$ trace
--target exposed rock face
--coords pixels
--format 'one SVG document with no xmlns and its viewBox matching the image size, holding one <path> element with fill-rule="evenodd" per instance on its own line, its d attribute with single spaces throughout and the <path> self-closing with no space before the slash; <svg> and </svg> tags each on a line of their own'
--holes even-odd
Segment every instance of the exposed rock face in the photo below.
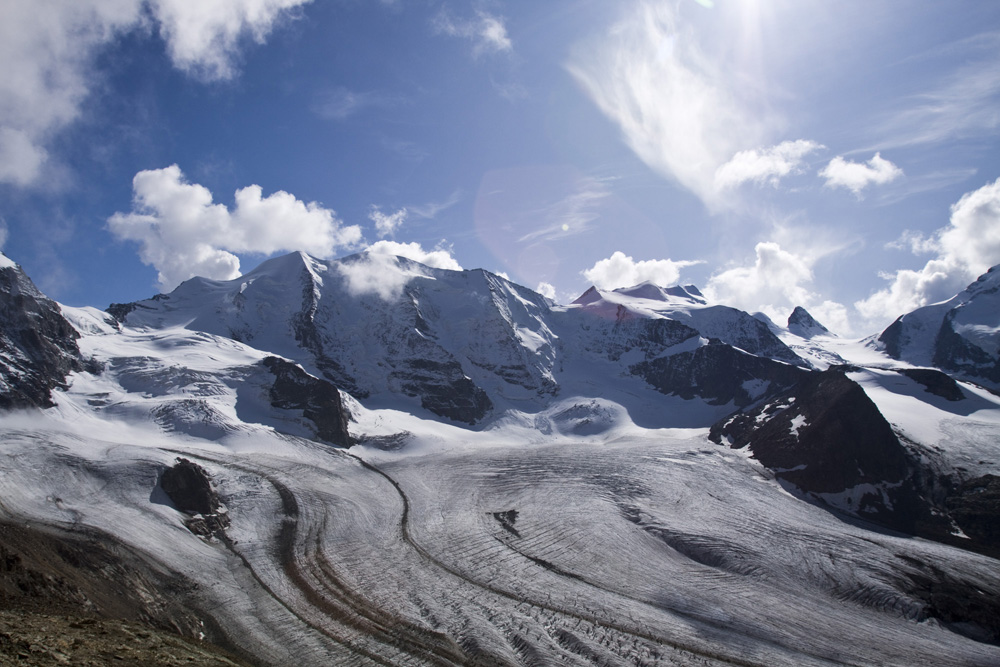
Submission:
<svg viewBox="0 0 1000 667">
<path fill-rule="evenodd" d="M 638 363 L 630 367 L 630 371 L 646 380 L 649 384 L 662 393 L 688 399 L 698 396 L 717 406 L 732 402 L 739 407 L 747 406 L 765 396 L 786 390 L 803 378 L 809 372 L 799 367 L 752 355 L 717 341 L 711 341 L 709 345 L 700 346 L 693 350 Z"/>
<path fill-rule="evenodd" d="M 937 619 L 950 629 L 977 641 L 1000 644 L 1000 585 L 993 581 L 992 586 L 979 582 L 972 582 L 949 574 L 934 565 L 903 557 L 913 568 L 903 583 L 903 588 L 925 604 L 924 615 Z"/>
<path fill-rule="evenodd" d="M 437 415 L 453 420 L 474 425 L 492 409 L 493 405 L 486 392 L 477 386 L 465 375 L 457 361 L 440 361 L 415 358 L 404 361 L 390 374 L 392 379 L 397 382 L 401 392 L 406 395 L 419 398 L 422 407 Z"/>
<path fill-rule="evenodd" d="M 217 493 L 212 487 L 210 477 L 205 469 L 185 458 L 178 458 L 176 464 L 162 473 L 160 480 L 160 486 L 177 508 L 191 517 L 185 522 L 189 529 L 196 534 L 205 536 L 223 531 L 229 526 L 230 521 L 227 514 L 221 511 L 221 504 Z"/>
<path fill-rule="evenodd" d="M 952 476 L 930 466 L 904 444 L 862 388 L 845 374 L 851 367 L 834 367 L 826 371 L 812 373 L 791 390 L 754 409 L 734 415 L 712 426 L 709 438 L 734 448 L 749 447 L 756 459 L 773 471 L 775 477 L 836 509 L 897 530 L 992 555 L 1000 554 L 1000 478 L 989 474 L 955 486 Z M 951 393 L 950 378 L 938 371 L 917 369 L 916 379 L 946 399 Z M 959 537 L 956 526 L 965 534 Z"/>
<path fill-rule="evenodd" d="M 899 373 L 906 376 L 924 386 L 925 390 L 930 393 L 950 401 L 960 401 L 967 397 L 955 380 L 943 372 L 933 369 L 905 368 L 907 369 L 898 369 Z"/>
<path fill-rule="evenodd" d="M 749 447 L 758 460 L 773 471 L 776 477 L 836 508 L 905 532 L 914 533 L 930 519 L 930 505 L 919 494 L 913 476 L 915 464 L 887 421 L 861 387 L 837 367 L 823 372 L 812 373 L 790 391 L 753 410 L 730 417 L 712 427 L 710 437 L 716 442 L 727 442 L 731 448 Z"/>
<path fill-rule="evenodd" d="M 83 368 L 77 343 L 79 334 L 63 317 L 57 304 L 43 295 L 18 266 L 0 267 L 0 408 L 47 407 L 52 405 L 51 390 L 65 385 L 66 374 Z"/>
<path fill-rule="evenodd" d="M 989 474 L 963 482 L 947 499 L 947 507 L 951 516 L 960 529 L 970 538 L 993 549 L 995 554 L 1000 555 L 1000 477 Z M 996 627 L 1000 630 L 1000 624 Z"/>
<path fill-rule="evenodd" d="M 790 315 L 787 321 L 787 327 L 790 332 L 803 338 L 809 339 L 815 336 L 825 335 L 831 335 L 828 329 L 812 317 L 810 313 L 800 306 L 797 306 Z"/>
<path fill-rule="evenodd" d="M 303 416 L 314 424 L 317 438 L 338 446 L 347 447 L 354 443 L 348 431 L 348 424 L 350 417 L 342 401 L 340 393 L 331 383 L 308 374 L 299 366 L 276 357 L 266 357 L 262 363 L 276 376 L 270 391 L 271 406 L 288 410 L 303 410 Z"/>
<path fill-rule="evenodd" d="M 717 424 L 711 429 L 710 436 L 717 443 L 727 438 L 732 448 L 749 447 L 760 462 L 777 471 L 777 475 L 804 490 L 819 493 L 837 493 L 861 484 L 900 483 L 908 473 L 907 454 L 890 426 L 860 386 L 837 369 L 812 374 L 791 391 L 777 397 L 770 403 Z"/>
</svg>

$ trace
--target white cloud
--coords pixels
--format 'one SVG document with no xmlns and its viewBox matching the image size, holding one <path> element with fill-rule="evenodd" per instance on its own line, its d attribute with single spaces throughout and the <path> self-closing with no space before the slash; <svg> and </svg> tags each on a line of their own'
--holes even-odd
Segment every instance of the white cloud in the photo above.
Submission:
<svg viewBox="0 0 1000 667">
<path fill-rule="evenodd" d="M 846 307 L 836 302 L 823 299 L 809 288 L 813 280 L 812 264 L 823 255 L 807 251 L 798 253 L 782 248 L 779 243 L 769 241 L 756 244 L 754 262 L 750 265 L 733 267 L 715 274 L 710 278 L 704 292 L 710 300 L 752 312 L 763 312 L 776 323 L 783 324 L 791 310 L 796 306 L 803 306 L 818 320 L 832 331 L 843 333 L 852 331 Z"/>
<path fill-rule="evenodd" d="M 189 0 L 152 0 L 150 10 L 159 23 L 159 31 L 166 41 L 168 52 L 175 66 L 188 73 L 206 80 L 224 80 L 234 76 L 236 69 L 234 64 L 242 39 L 249 37 L 259 44 L 263 43 L 277 23 L 289 16 L 288 11 L 308 3 L 312 0 L 215 0 L 196 2 Z"/>
<path fill-rule="evenodd" d="M 826 179 L 826 187 L 834 188 L 841 187 L 849 189 L 856 195 L 860 196 L 861 191 L 871 184 L 882 185 L 890 182 L 903 175 L 903 170 L 891 162 L 881 157 L 880 153 L 876 153 L 867 163 L 857 163 L 846 160 L 841 156 L 837 156 L 823 169 L 819 172 L 820 176 Z"/>
<path fill-rule="evenodd" d="M 622 287 L 630 287 L 647 281 L 662 286 L 670 286 L 678 281 L 681 269 L 701 263 L 696 261 L 675 261 L 667 259 L 657 260 L 636 260 L 620 251 L 616 251 L 608 258 L 597 261 L 592 267 L 581 272 L 585 278 L 600 289 L 614 289 Z"/>
<path fill-rule="evenodd" d="M 928 238 L 912 234 L 902 240 L 916 252 L 924 253 L 931 251 L 937 254 L 918 270 L 903 269 L 881 276 L 890 281 L 890 285 L 855 304 L 861 314 L 874 323 L 885 324 L 900 315 L 922 306 L 949 298 L 963 289 L 992 266 L 1000 263 L 1000 179 L 962 196 L 951 208 L 950 223 Z"/>
<path fill-rule="evenodd" d="M 397 229 L 404 223 L 408 215 L 407 208 L 402 208 L 394 213 L 390 214 L 383 213 L 378 206 L 372 205 L 369 211 L 368 217 L 375 225 L 377 234 L 381 238 L 394 234 Z"/>
<path fill-rule="evenodd" d="M 21 186 L 26 186 L 33 182 L 40 176 L 43 165 L 47 159 L 47 152 L 40 146 L 35 144 L 31 137 L 24 131 L 8 127 L 0 127 L 0 182 L 6 182 Z"/>
<path fill-rule="evenodd" d="M 452 256 L 449 250 L 440 246 L 432 251 L 426 251 L 417 243 L 401 243 L 383 240 L 372 244 L 359 256 L 337 264 L 337 269 L 345 279 L 347 288 L 354 296 L 375 295 L 386 301 L 394 301 L 400 298 L 405 287 L 413 277 L 425 275 L 420 266 L 401 266 L 396 257 L 403 257 L 434 268 L 462 270 L 462 268 Z"/>
<path fill-rule="evenodd" d="M 118 238 L 138 242 L 141 261 L 157 268 L 160 288 L 167 290 L 196 275 L 216 279 L 230 279 L 239 276 L 239 260 L 234 253 L 272 254 L 277 252 L 299 250 L 321 257 L 330 257 L 336 250 L 354 246 L 362 240 L 358 226 L 343 226 L 332 211 L 314 202 L 304 203 L 287 192 L 279 191 L 263 198 L 261 186 L 253 185 L 235 191 L 235 206 L 231 212 L 224 204 L 213 203 L 212 193 L 202 185 L 187 183 L 177 164 L 163 169 L 140 171 L 133 180 L 133 210 L 128 213 L 115 213 L 108 221 L 110 231 Z"/>
<path fill-rule="evenodd" d="M 512 51 L 512 43 L 507 33 L 503 18 L 491 14 L 484 11 L 477 11 L 474 19 L 460 19 L 453 17 L 447 10 L 443 10 L 434 18 L 433 25 L 436 32 L 450 36 L 463 38 L 473 42 L 473 53 L 477 56 L 489 52 L 496 53 Z"/>
<path fill-rule="evenodd" d="M 720 189 L 738 186 L 751 181 L 759 185 L 768 184 L 776 188 L 782 178 L 795 173 L 802 173 L 805 156 L 825 147 L 815 142 L 807 140 L 784 141 L 775 146 L 738 152 L 727 162 L 718 168 L 715 173 L 715 185 Z"/>
<path fill-rule="evenodd" d="M 554 286 L 546 282 L 540 282 L 537 286 L 534 291 L 543 296 L 551 300 L 555 300 L 556 296 L 556 291 Z"/>
<path fill-rule="evenodd" d="M 431 251 L 424 250 L 420 244 L 415 242 L 403 243 L 392 241 L 383 240 L 370 245 L 366 250 L 367 254 L 398 256 L 407 258 L 433 268 L 445 269 L 459 271 L 463 270 L 459 263 L 455 260 L 449 248 L 444 247 L 443 243 Z"/>
<path fill-rule="evenodd" d="M 567 68 L 598 108 L 620 127 L 626 144 L 650 167 L 692 191 L 711 208 L 724 204 L 715 185 L 715 171 L 738 151 L 764 144 L 778 123 L 759 100 L 761 89 L 747 84 L 758 77 L 744 76 L 743 63 L 732 53 L 716 62 L 706 55 L 690 27 L 680 25 L 677 2 L 637 2 L 624 20 L 611 27 L 598 42 L 578 45 Z"/>
<path fill-rule="evenodd" d="M 46 149 L 55 134 L 75 120 L 92 85 L 93 58 L 98 49 L 145 23 L 147 9 L 163 36 L 172 60 L 178 68 L 210 80 L 231 77 L 235 72 L 234 62 L 242 36 L 247 35 L 261 43 L 275 24 L 289 9 L 310 0 L 213 0 L 193 3 L 186 0 L 37 0 L 0 2 L 0 111 L 0 181 L 24 187 L 40 181 L 49 155 Z"/>
</svg>

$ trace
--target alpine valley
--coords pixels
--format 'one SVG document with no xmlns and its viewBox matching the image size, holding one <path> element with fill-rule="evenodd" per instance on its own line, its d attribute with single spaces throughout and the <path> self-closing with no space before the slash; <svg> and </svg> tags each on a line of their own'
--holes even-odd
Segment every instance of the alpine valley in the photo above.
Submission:
<svg viewBox="0 0 1000 667">
<path fill-rule="evenodd" d="M 169 294 L 104 309 L 62 307 L 44 296 L 14 262 L 0 257 L 0 660 L 41 664 L 423 665 L 999 665 L 1000 642 L 1000 269 L 990 271 L 954 298 L 902 315 L 887 330 L 862 340 L 841 340 L 799 307 L 785 325 L 707 300 L 694 286 L 641 285 L 609 292 L 593 288 L 564 306 L 490 272 L 437 270 L 406 259 L 367 253 L 326 261 L 293 252 L 228 283 L 194 277 Z M 30 641 L 25 634 L 39 618 L 54 624 Z"/>
</svg>

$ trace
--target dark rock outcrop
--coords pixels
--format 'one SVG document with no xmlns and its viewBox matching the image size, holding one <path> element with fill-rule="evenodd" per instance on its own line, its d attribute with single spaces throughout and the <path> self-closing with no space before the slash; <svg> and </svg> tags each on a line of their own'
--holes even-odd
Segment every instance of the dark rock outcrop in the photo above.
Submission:
<svg viewBox="0 0 1000 667">
<path fill-rule="evenodd" d="M 174 466 L 163 471 L 159 482 L 161 487 L 177 509 L 190 516 L 185 523 L 193 533 L 204 536 L 220 533 L 229 526 L 230 521 L 227 513 L 223 512 L 217 492 L 213 489 L 209 475 L 205 469 L 185 458 L 179 458 Z"/>
<path fill-rule="evenodd" d="M 712 427 L 710 437 L 718 443 L 727 438 L 732 448 L 749 447 L 759 461 L 776 472 L 777 476 L 790 482 L 805 491 L 820 493 L 837 493 L 860 484 L 899 483 L 908 473 L 908 461 L 906 452 L 888 423 L 859 385 L 836 369 L 812 374 L 792 390 L 775 398 L 769 404 L 731 418 Z"/>
<path fill-rule="evenodd" d="M 748 406 L 763 397 L 784 391 L 793 386 L 809 373 L 805 369 L 763 357 L 754 356 L 716 340 L 693 350 L 638 363 L 629 368 L 632 373 L 641 377 L 661 393 L 680 396 L 685 399 L 700 397 L 715 405 L 723 405 L 732 401 L 738 407 Z"/>
<path fill-rule="evenodd" d="M 990 585 L 981 580 L 973 582 L 946 572 L 934 565 L 903 556 L 899 556 L 910 568 L 899 583 L 904 590 L 924 604 L 923 616 L 937 619 L 953 631 L 977 641 L 1000 645 L 1000 585 L 994 580 Z"/>
<path fill-rule="evenodd" d="M 288 410 L 302 410 L 305 418 L 313 422 L 316 438 L 338 446 L 349 447 L 354 443 L 348 431 L 349 414 L 344 406 L 339 390 L 328 381 L 310 375 L 297 365 L 274 356 L 263 359 L 263 364 L 275 376 L 275 380 L 269 391 L 272 407 Z"/>
<path fill-rule="evenodd" d="M 67 374 L 84 368 L 77 342 L 79 334 L 62 315 L 57 304 L 43 295 L 17 265 L 0 268 L 0 408 L 48 407 L 52 405 L 51 392 L 54 388 L 64 387 Z"/>
<path fill-rule="evenodd" d="M 956 486 L 952 478 L 926 461 L 922 455 L 912 450 L 912 443 L 903 442 L 859 384 L 845 375 L 852 367 L 834 367 L 826 371 L 812 373 L 791 390 L 772 398 L 767 404 L 731 416 L 715 424 L 710 431 L 711 440 L 735 448 L 749 447 L 756 459 L 771 470 L 778 479 L 838 510 L 892 529 L 992 555 L 1000 554 L 1000 477 L 987 475 Z M 916 376 L 944 395 L 950 392 L 947 375 L 932 370 L 930 376 L 919 372 Z M 965 537 L 956 534 L 956 526 L 965 533 Z"/>
<path fill-rule="evenodd" d="M 943 372 L 933 369 L 914 368 L 896 369 L 901 374 L 924 386 L 925 390 L 930 393 L 950 401 L 960 401 L 966 398 L 965 394 L 955 380 Z"/>
<path fill-rule="evenodd" d="M 455 360 L 441 361 L 428 359 L 412 358 L 401 361 L 390 375 L 391 379 L 397 383 L 403 394 L 420 399 L 421 407 L 435 414 L 451 420 L 474 425 L 492 409 L 493 405 L 488 395 L 469 378 L 464 373 L 460 364 Z"/>
<path fill-rule="evenodd" d="M 842 369 L 834 367 L 826 371 L 812 373 L 791 390 L 774 398 L 767 404 L 723 420 L 712 427 L 709 438 L 718 443 L 727 442 L 731 448 L 749 447 L 756 459 L 773 471 L 776 477 L 838 509 L 894 529 L 910 533 L 939 534 L 948 522 L 935 517 L 931 503 L 922 496 L 917 465 L 876 406 L 858 384 L 846 376 Z"/>
<path fill-rule="evenodd" d="M 965 481 L 948 496 L 946 503 L 950 515 L 957 525 L 969 538 L 994 550 L 995 555 L 1000 555 L 1000 476 L 988 474 L 983 476 Z"/>
</svg>

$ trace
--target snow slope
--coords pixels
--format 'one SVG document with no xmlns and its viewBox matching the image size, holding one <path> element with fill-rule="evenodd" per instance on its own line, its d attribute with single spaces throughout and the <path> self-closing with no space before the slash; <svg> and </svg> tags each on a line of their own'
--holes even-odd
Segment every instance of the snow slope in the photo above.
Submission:
<svg viewBox="0 0 1000 667">
<path fill-rule="evenodd" d="M 845 371 L 935 471 L 970 477 L 999 473 L 1000 399 L 974 385 L 959 382 L 963 398 L 951 401 L 900 371 L 913 368 L 857 341 L 796 337 L 733 309 L 707 304 L 695 289 L 646 286 L 611 292 L 592 291 L 561 308 L 488 272 L 443 272 L 400 259 L 347 258 L 328 263 L 299 254 L 274 259 L 235 282 L 191 280 L 166 297 L 109 309 L 61 309 L 78 332 L 83 366 L 69 375 L 52 408 L 5 413 L 0 419 L 0 514 L 3 518 L 113 537 L 153 566 L 185 577 L 187 604 L 220 624 L 233 645 L 263 664 L 877 665 L 1000 665 L 997 559 L 963 549 L 888 531 L 802 499 L 747 453 L 713 444 L 706 428 L 735 410 L 738 403 L 651 384 L 638 368 L 677 370 L 689 362 L 736 359 L 728 369 L 745 395 L 764 402 L 772 381 L 744 382 L 737 373 L 754 366 L 796 374 L 846 361 L 856 365 Z M 340 378 L 356 392 L 346 399 L 358 445 L 346 450 L 317 442 L 303 410 L 274 407 L 267 356 L 289 358 L 317 377 Z M 157 482 L 179 456 L 194 461 L 209 473 L 232 523 L 223 536 L 195 536 Z M 463 378 L 493 406 L 475 428 L 439 413 L 468 406 L 434 388 Z M 809 429 L 801 420 L 790 425 L 796 435 Z"/>
</svg>

